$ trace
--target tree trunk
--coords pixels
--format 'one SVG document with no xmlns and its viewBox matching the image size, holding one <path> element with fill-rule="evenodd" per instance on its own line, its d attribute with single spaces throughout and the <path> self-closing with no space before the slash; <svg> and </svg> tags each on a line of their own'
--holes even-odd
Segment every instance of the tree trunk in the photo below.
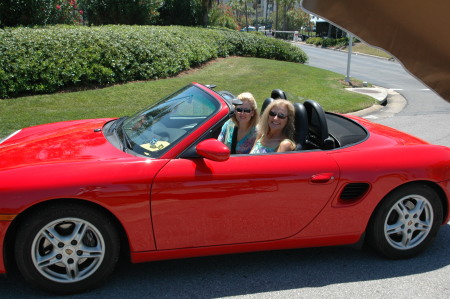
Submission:
<svg viewBox="0 0 450 299">
<path fill-rule="evenodd" d="M 202 19 L 203 27 L 205 27 L 205 29 L 208 25 L 208 15 L 210 8 L 211 10 L 213 0 L 202 0 L 202 15 L 203 13 Z"/>
<path fill-rule="evenodd" d="M 288 7 L 286 3 L 284 3 L 283 8 L 283 31 L 286 31 L 287 29 L 287 13 Z"/>
<path fill-rule="evenodd" d="M 278 30 L 278 21 L 279 17 L 278 19 L 279 5 L 279 0 L 277 0 L 276 3 L 275 2 L 273 3 L 276 4 L 276 8 L 275 23 L 275 30 L 274 37 L 276 37 L 276 30 Z"/>
<path fill-rule="evenodd" d="M 245 12 L 246 26 L 246 30 L 248 33 L 248 25 L 249 27 L 248 20 L 248 15 L 247 2 L 245 2 Z"/>
<path fill-rule="evenodd" d="M 256 22 L 255 27 L 256 27 L 256 31 L 259 31 L 258 16 L 258 1 L 256 0 L 254 2 L 254 6 L 256 15 L 255 22 Z"/>
</svg>

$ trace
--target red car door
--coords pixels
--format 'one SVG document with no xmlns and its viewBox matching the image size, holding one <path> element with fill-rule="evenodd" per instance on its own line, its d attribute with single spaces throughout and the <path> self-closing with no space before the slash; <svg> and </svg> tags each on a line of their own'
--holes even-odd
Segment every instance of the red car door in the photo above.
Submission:
<svg viewBox="0 0 450 299">
<path fill-rule="evenodd" d="M 266 155 L 252 155 L 232 156 L 226 162 L 216 162 L 205 159 L 173 159 L 156 176 L 152 188 L 152 217 L 157 250 L 266 241 L 287 238 L 301 231 L 321 210 L 331 197 L 336 187 L 339 175 L 337 163 L 323 151 Z"/>
</svg>

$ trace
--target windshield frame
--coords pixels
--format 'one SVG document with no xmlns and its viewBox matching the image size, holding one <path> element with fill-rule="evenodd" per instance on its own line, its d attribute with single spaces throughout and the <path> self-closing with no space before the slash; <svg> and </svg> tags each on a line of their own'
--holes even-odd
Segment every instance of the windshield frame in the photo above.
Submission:
<svg viewBox="0 0 450 299">
<path fill-rule="evenodd" d="M 121 123 L 116 126 L 115 132 L 122 145 L 122 150 L 133 155 L 152 158 L 160 158 L 183 139 L 188 136 L 213 117 L 221 110 L 222 104 L 213 94 L 209 93 L 195 84 L 190 84 L 169 95 L 129 117 L 125 118 Z"/>
</svg>

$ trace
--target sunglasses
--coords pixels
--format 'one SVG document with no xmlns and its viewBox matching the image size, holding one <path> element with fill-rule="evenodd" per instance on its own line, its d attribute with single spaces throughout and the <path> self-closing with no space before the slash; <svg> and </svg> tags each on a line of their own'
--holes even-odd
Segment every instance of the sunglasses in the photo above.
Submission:
<svg viewBox="0 0 450 299">
<path fill-rule="evenodd" d="M 236 111 L 241 113 L 243 112 L 249 114 L 247 113 L 251 113 L 252 109 L 248 108 L 236 108 Z"/>
<path fill-rule="evenodd" d="M 276 113 L 272 111 L 269 111 L 269 115 L 273 117 L 278 116 L 279 119 L 286 119 L 287 117 L 288 116 L 282 113 Z"/>
</svg>

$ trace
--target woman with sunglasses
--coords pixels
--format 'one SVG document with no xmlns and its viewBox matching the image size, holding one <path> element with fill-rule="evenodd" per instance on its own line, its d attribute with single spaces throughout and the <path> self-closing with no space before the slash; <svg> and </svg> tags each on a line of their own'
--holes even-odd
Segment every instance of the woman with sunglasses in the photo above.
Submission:
<svg viewBox="0 0 450 299">
<path fill-rule="evenodd" d="M 252 154 L 276 152 L 280 152 L 291 151 L 295 149 L 295 143 L 292 141 L 295 129 L 294 124 L 294 119 L 295 111 L 292 103 L 283 99 L 278 99 L 269 104 L 262 114 L 260 122 L 258 126 L 259 130 L 257 140 L 250 153 Z"/>
<path fill-rule="evenodd" d="M 223 126 L 220 134 L 218 140 L 224 143 L 230 150 L 232 154 L 248 154 L 250 151 L 256 139 L 256 125 L 258 122 L 259 116 L 257 112 L 257 104 L 252 94 L 248 92 L 245 92 L 238 95 L 238 99 L 242 100 L 242 105 L 237 106 L 235 114 Z"/>
</svg>

